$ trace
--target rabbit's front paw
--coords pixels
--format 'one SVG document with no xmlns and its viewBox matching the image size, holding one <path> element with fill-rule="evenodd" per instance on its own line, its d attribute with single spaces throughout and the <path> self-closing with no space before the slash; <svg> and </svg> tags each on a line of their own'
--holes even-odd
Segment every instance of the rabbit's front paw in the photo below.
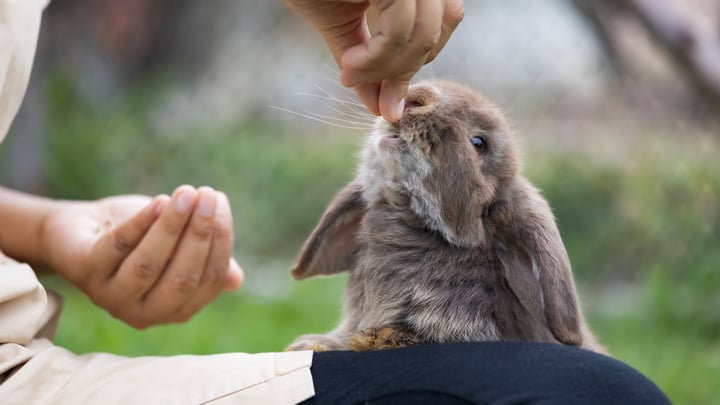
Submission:
<svg viewBox="0 0 720 405">
<path fill-rule="evenodd" d="M 423 342 L 414 332 L 405 327 L 389 326 L 388 327 L 370 328 L 364 330 L 352 336 L 349 340 L 348 345 L 351 350 L 356 351 L 379 350 L 405 347 L 409 345 L 413 345 L 422 344 Z"/>
<path fill-rule="evenodd" d="M 296 351 L 311 350 L 317 352 L 323 351 L 340 350 L 346 349 L 343 345 L 339 343 L 337 339 L 330 336 L 314 334 L 315 335 L 303 335 L 296 339 L 285 351 Z"/>
</svg>

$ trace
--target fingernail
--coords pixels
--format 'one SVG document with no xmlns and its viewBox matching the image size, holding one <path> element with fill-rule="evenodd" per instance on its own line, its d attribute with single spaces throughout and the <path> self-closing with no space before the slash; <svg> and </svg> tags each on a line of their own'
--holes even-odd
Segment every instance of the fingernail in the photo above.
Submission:
<svg viewBox="0 0 720 405">
<path fill-rule="evenodd" d="M 243 278 L 243 271 L 241 267 L 237 261 L 233 258 L 231 258 L 230 264 L 230 268 L 231 272 L 235 273 L 239 278 Z"/>
<path fill-rule="evenodd" d="M 202 190 L 196 211 L 201 216 L 209 217 L 213 215 L 215 211 L 216 203 L 216 199 L 214 190 L 210 189 Z"/>
<path fill-rule="evenodd" d="M 217 219 L 221 220 L 226 220 L 229 215 L 230 207 L 228 198 L 224 192 L 218 192 L 218 200 L 217 204 L 218 208 L 217 207 L 218 212 Z"/>
<path fill-rule="evenodd" d="M 230 273 L 228 278 L 228 282 L 226 286 L 226 291 L 232 291 L 237 289 L 241 287 L 244 282 L 244 273 L 242 269 L 235 259 L 231 257 L 229 269 Z"/>
<path fill-rule="evenodd" d="M 404 112 L 405 104 L 405 98 L 404 98 L 402 99 L 401 99 L 397 106 L 396 113 L 396 117 L 395 115 L 396 121 L 399 121 L 402 117 Z"/>
<path fill-rule="evenodd" d="M 170 198 L 166 195 L 158 195 L 160 196 L 156 197 L 154 202 L 153 203 L 153 210 L 156 216 L 159 216 L 166 206 L 169 199 Z"/>
<path fill-rule="evenodd" d="M 177 211 L 183 214 L 189 212 L 189 211 L 193 204 L 196 196 L 194 191 L 188 190 L 184 190 L 179 193 L 176 199 L 174 204 Z"/>
</svg>

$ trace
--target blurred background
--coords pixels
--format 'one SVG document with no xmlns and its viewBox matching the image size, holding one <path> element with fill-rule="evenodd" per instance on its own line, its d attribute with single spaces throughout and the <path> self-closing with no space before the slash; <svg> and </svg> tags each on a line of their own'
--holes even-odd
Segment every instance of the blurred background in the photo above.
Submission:
<svg viewBox="0 0 720 405">
<path fill-rule="evenodd" d="M 57 198 L 92 199 L 122 193 L 167 194 L 178 184 L 210 185 L 229 194 L 236 224 L 236 256 L 246 271 L 246 284 L 238 293 L 226 293 L 187 324 L 135 331 L 95 308 L 74 288 L 51 276 L 45 281 L 67 298 L 57 342 L 76 352 L 105 351 L 128 355 L 280 351 L 299 334 L 331 330 L 339 318 L 344 276 L 295 283 L 288 274 L 296 254 L 334 193 L 353 177 L 363 131 L 329 124 L 357 127 L 346 108 L 353 95 L 338 84 L 335 66 L 318 34 L 278 1 L 65 0 L 53 2 L 46 11 L 33 77 L 25 102 L 0 152 L 0 184 Z M 720 404 L 720 158 L 720 0 L 508 0 L 503 2 L 466 1 L 466 17 L 438 59 L 424 68 L 417 79 L 445 78 L 472 84 L 505 107 L 523 145 L 527 176 L 542 189 L 554 210 L 571 259 L 587 317 L 596 334 L 614 356 L 645 373 L 678 404 Z M 324 124 L 270 106 L 306 115 L 326 116 Z"/>
</svg>

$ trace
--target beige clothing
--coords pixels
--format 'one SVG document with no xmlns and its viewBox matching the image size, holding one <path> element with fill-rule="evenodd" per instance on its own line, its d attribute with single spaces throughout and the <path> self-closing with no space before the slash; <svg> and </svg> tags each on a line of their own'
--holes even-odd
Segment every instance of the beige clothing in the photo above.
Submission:
<svg viewBox="0 0 720 405">
<path fill-rule="evenodd" d="M 128 358 L 104 353 L 95 353 L 78 356 L 51 343 L 61 302 L 54 294 L 47 294 L 28 265 L 19 264 L 0 254 L 0 383 L 0 404 L 100 404 L 129 403 L 242 404 L 261 403 L 265 405 L 297 403 L 312 396 L 314 392 L 309 368 L 312 360 L 312 352 L 271 353 L 255 354 L 232 353 L 204 356 L 184 356 Z"/>
<path fill-rule="evenodd" d="M 42 11 L 49 0 L 0 0 L 0 143 L 4 138 L 19 108 L 29 80 L 36 47 Z"/>
<path fill-rule="evenodd" d="M 161 403 L 195 404 L 204 403 L 280 404 L 297 403 L 314 395 L 310 366 L 312 361 L 312 352 L 248 354 L 234 353 L 203 356 L 142 357 L 131 358 L 101 353 L 76 355 L 51 343 L 56 328 L 61 306 L 59 297 L 45 291 L 30 267 L 7 258 L 0 251 L 0 404 L 101 404 L 128 403 L 132 404 Z M 29 78 L 35 51 L 41 13 L 48 0 L 0 0 L 0 143 L 6 134 L 23 98 Z"/>
</svg>

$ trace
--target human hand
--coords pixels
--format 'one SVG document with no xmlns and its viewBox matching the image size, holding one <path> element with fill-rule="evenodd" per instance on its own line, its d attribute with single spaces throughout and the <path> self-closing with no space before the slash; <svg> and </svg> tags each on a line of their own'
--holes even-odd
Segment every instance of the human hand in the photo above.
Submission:
<svg viewBox="0 0 720 405">
<path fill-rule="evenodd" d="M 47 218 L 42 237 L 47 256 L 46 261 L 58 273 L 80 288 L 95 303 L 117 318 L 138 329 L 158 324 L 186 321 L 225 289 L 231 290 L 239 288 L 243 280 L 242 270 L 232 257 L 233 249 L 233 234 L 231 210 L 226 195 L 204 186 L 196 190 L 188 185 L 176 188 L 171 198 L 163 194 L 153 199 L 143 196 L 118 196 L 91 202 L 65 202 Z"/>
<path fill-rule="evenodd" d="M 352 87 L 371 113 L 382 116 L 392 122 L 399 120 L 404 110 L 404 99 L 407 94 L 410 81 L 423 65 L 433 60 L 443 47 L 463 17 L 464 9 L 463 0 L 285 0 L 289 6 L 312 23 L 321 33 L 328 45 L 340 69 L 340 78 L 343 85 Z M 372 33 L 369 28 L 366 12 L 373 16 Z"/>
</svg>

